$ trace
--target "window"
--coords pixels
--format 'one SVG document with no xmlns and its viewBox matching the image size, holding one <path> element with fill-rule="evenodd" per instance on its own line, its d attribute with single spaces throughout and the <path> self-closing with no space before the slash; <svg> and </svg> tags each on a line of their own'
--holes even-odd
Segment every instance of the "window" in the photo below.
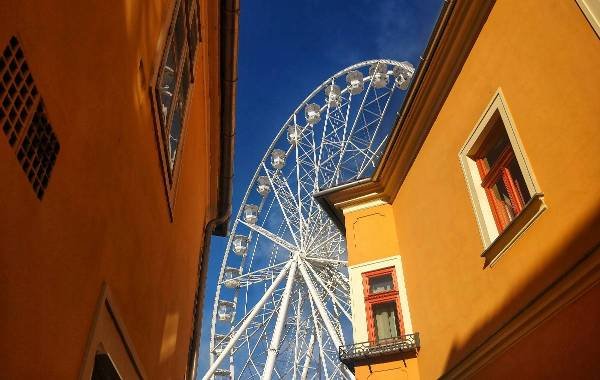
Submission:
<svg viewBox="0 0 600 380">
<path fill-rule="evenodd" d="M 459 156 L 483 243 L 486 266 L 494 263 L 522 234 L 546 208 L 543 200 L 543 196 L 535 179 L 528 160 L 507 108 L 502 92 L 498 90 L 463 147 L 459 152 Z"/>
<path fill-rule="evenodd" d="M 58 140 L 49 121 L 44 103 L 39 93 L 25 58 L 24 53 L 17 38 L 13 36 L 3 51 L 0 57 L 0 125 L 23 170 L 32 186 L 36 197 L 41 200 L 48 186 L 50 176 L 53 170 L 60 148 Z"/>
<path fill-rule="evenodd" d="M 121 380 L 121 379 L 114 364 L 107 353 L 100 353 L 95 354 L 94 363 L 91 380 Z"/>
<path fill-rule="evenodd" d="M 155 90 L 161 125 L 167 143 L 166 145 L 169 171 L 172 172 L 180 143 L 183 120 L 188 99 L 190 78 L 190 57 L 187 43 L 186 30 L 186 17 L 184 3 L 180 1 L 176 6 L 174 20 L 167 39 L 165 53 L 159 71 L 158 84 Z"/>
<path fill-rule="evenodd" d="M 398 286 L 396 280 L 394 266 L 382 269 L 363 273 L 363 284 L 369 341 L 375 343 L 385 340 L 397 338 L 405 334 L 401 315 Z"/>
<path fill-rule="evenodd" d="M 501 118 L 495 117 L 494 124 L 478 153 L 473 157 L 476 161 L 481 180 L 481 186 L 485 191 L 498 231 L 502 232 L 513 219 L 522 211 L 524 206 L 531 198 L 526 184 Z"/>
<path fill-rule="evenodd" d="M 89 336 L 83 363 L 80 379 L 103 380 L 142 380 L 146 378 L 145 374 L 125 327 L 122 319 L 114 303 L 108 287 L 105 283 L 102 289 Z"/>
<path fill-rule="evenodd" d="M 166 39 L 160 53 L 160 63 L 155 72 L 154 81 L 155 85 L 151 91 L 155 108 L 154 114 L 159 148 L 163 168 L 165 183 L 169 200 L 169 208 L 172 216 L 174 202 L 175 186 L 178 176 L 179 161 L 183 151 L 183 145 L 188 104 L 190 100 L 196 56 L 200 39 L 198 15 L 198 8 L 196 0 L 176 0 Z"/>
</svg>

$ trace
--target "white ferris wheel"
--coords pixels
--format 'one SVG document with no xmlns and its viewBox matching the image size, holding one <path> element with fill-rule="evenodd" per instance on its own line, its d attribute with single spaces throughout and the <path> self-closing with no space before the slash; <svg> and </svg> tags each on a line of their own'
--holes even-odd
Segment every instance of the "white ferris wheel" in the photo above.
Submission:
<svg viewBox="0 0 600 380">
<path fill-rule="evenodd" d="M 350 308 L 346 249 L 343 235 L 313 197 L 316 192 L 370 176 L 382 153 L 396 113 L 388 110 L 398 110 L 414 71 L 411 63 L 386 60 L 374 60 L 358 63 L 337 73 L 322 83 L 297 107 L 284 124 L 258 165 L 233 224 L 220 271 L 213 309 L 209 354 L 211 365 L 203 379 L 335 379 L 355 378 L 338 359 L 339 346 L 351 343 Z"/>
</svg>

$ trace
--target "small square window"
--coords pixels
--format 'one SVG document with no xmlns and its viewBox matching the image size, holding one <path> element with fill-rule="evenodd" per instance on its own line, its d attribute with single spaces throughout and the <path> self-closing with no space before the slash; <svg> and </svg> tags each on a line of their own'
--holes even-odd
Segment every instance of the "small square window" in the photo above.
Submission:
<svg viewBox="0 0 600 380">
<path fill-rule="evenodd" d="M 374 277 L 369 279 L 369 290 L 370 294 L 374 294 L 393 290 L 393 282 L 391 273 L 386 275 Z"/>
<path fill-rule="evenodd" d="M 485 249 L 486 264 L 490 264 L 515 241 L 545 209 L 541 193 L 533 175 L 531 168 L 500 91 L 499 90 L 460 152 L 459 156 L 470 194 Z"/>
<path fill-rule="evenodd" d="M 394 266 L 373 271 L 362 273 L 363 279 L 365 298 L 365 303 L 369 341 L 373 344 L 378 344 L 385 340 L 396 339 L 404 335 L 404 329 L 402 321 L 398 287 L 395 277 L 395 271 Z"/>
</svg>

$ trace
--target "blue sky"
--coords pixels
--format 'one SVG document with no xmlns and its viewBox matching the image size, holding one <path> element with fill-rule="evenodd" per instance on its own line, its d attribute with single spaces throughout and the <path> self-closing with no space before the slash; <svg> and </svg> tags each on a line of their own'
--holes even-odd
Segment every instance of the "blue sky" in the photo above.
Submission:
<svg viewBox="0 0 600 380">
<path fill-rule="evenodd" d="M 343 68 L 362 61 L 379 58 L 410 61 L 417 68 L 442 4 L 442 0 L 385 0 L 381 1 L 359 0 L 348 1 L 334 0 L 274 1 L 253 0 L 242 1 L 240 19 L 239 72 L 233 201 L 235 215 L 251 178 L 267 148 L 284 122 L 303 99 L 323 81 Z M 205 299 L 199 373 L 203 374 L 207 370 L 211 315 L 217 279 L 227 239 L 213 237 Z"/>
</svg>

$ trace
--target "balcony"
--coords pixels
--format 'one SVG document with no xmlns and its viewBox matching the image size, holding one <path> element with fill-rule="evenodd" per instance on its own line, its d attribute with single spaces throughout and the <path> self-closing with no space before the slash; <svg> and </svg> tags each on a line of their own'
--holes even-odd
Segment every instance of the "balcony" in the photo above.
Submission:
<svg viewBox="0 0 600 380">
<path fill-rule="evenodd" d="M 339 358 L 341 362 L 345 364 L 348 368 L 353 369 L 358 362 L 365 362 L 366 365 L 370 360 L 380 358 L 386 356 L 396 356 L 401 359 L 405 359 L 415 357 L 420 347 L 420 343 L 419 333 L 405 335 L 398 337 L 381 340 L 374 342 L 364 342 L 339 347 Z"/>
</svg>

